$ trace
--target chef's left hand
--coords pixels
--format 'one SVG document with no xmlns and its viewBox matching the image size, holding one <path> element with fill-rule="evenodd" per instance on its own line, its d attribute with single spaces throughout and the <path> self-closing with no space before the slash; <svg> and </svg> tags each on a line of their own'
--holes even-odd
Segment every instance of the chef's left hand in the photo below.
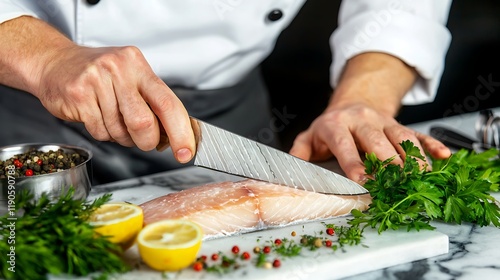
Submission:
<svg viewBox="0 0 500 280">
<path fill-rule="evenodd" d="M 405 140 L 410 140 L 422 151 L 427 151 L 433 158 L 447 158 L 450 154 L 449 149 L 436 139 L 412 130 L 400 124 L 391 116 L 384 115 L 369 107 L 359 104 L 340 109 L 327 111 L 318 117 L 307 130 L 298 135 L 290 152 L 293 155 L 309 161 L 323 161 L 335 156 L 340 166 L 349 178 L 360 183 L 365 181 L 365 168 L 359 151 L 374 152 L 378 158 L 384 160 L 393 156 L 397 156 L 393 163 L 401 164 L 404 153 L 399 144 Z"/>
<path fill-rule="evenodd" d="M 398 123 L 394 118 L 400 107 L 401 99 L 414 82 L 416 77 L 415 71 L 395 57 L 380 53 L 365 53 L 357 56 L 349 60 L 340 82 L 327 108 L 311 125 L 308 129 L 297 136 L 291 149 L 290 154 L 309 161 L 323 161 L 335 156 L 340 166 L 349 178 L 362 184 L 366 181 L 364 166 L 360 152 L 373 153 L 380 159 L 384 160 L 396 155 L 394 163 L 401 164 L 404 157 L 404 152 L 399 144 L 405 140 L 410 140 L 420 149 L 422 154 L 427 151 L 433 158 L 448 158 L 451 154 L 450 150 L 439 141 L 429 136 L 414 131 Z"/>
</svg>

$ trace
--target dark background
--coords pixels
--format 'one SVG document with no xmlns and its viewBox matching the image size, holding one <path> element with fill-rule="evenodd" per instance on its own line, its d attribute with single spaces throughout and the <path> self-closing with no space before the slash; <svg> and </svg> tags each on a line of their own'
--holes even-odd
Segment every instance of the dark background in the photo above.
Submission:
<svg viewBox="0 0 500 280">
<path fill-rule="evenodd" d="M 332 91 L 329 84 L 329 68 L 331 61 L 329 42 L 330 35 L 337 26 L 337 17 L 340 0 L 309 0 L 288 28 L 281 34 L 274 51 L 262 64 L 262 71 L 271 94 L 274 108 L 281 112 L 285 107 L 288 113 L 297 115 L 279 132 L 285 151 L 291 146 L 291 142 L 297 133 L 307 128 L 310 122 L 323 110 Z M 452 35 L 452 42 L 446 58 L 445 69 L 435 101 L 427 104 L 403 107 L 398 117 L 400 123 L 407 124 L 500 106 L 500 87 L 495 87 L 490 95 L 482 88 L 480 98 L 475 94 L 476 87 L 481 84 L 477 77 L 481 76 L 487 81 L 490 74 L 493 81 L 500 83 L 500 0 L 481 0 L 477 1 L 455 0 L 452 5 L 447 25 Z"/>
</svg>

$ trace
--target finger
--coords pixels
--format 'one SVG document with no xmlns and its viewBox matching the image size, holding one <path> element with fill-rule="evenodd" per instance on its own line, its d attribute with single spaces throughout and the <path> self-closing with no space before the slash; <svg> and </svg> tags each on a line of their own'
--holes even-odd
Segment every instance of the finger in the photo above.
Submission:
<svg viewBox="0 0 500 280">
<path fill-rule="evenodd" d="M 107 130 L 98 105 L 96 100 L 89 100 L 84 107 L 80 105 L 78 113 L 80 121 L 84 123 L 86 129 L 90 134 L 93 138 L 99 141 L 108 141 L 112 139 L 112 138 Z"/>
<path fill-rule="evenodd" d="M 402 158 L 406 157 L 402 146 L 401 145 L 402 142 L 407 140 L 411 141 L 414 145 L 416 147 L 420 150 L 420 154 L 422 155 L 424 159 L 417 159 L 417 160 L 422 168 L 427 164 L 428 166 L 428 160 L 427 162 L 425 151 L 422 146 L 414 131 L 405 127 L 401 125 L 397 125 L 393 126 L 387 127 L 384 130 L 387 136 L 387 137 L 396 148 L 399 152 Z"/>
<path fill-rule="evenodd" d="M 155 148 L 159 141 L 159 124 L 154 114 L 146 103 L 142 98 L 139 92 L 135 91 L 120 94 L 118 101 L 119 107 L 123 117 L 124 122 L 130 135 L 137 147 L 144 151 L 148 151 Z"/>
<path fill-rule="evenodd" d="M 148 151 L 155 148 L 159 141 L 159 124 L 155 116 L 141 94 L 138 88 L 137 79 L 133 79 L 130 77 L 136 77 L 137 73 L 131 72 L 124 72 L 117 69 L 112 69 L 113 77 L 113 89 L 115 93 L 119 110 L 123 118 L 123 121 L 130 136 L 133 141 L 141 150 Z"/>
<path fill-rule="evenodd" d="M 369 153 L 375 153 L 378 159 L 385 160 L 395 156 L 393 163 L 396 164 L 402 164 L 403 162 L 400 156 L 402 151 L 403 150 L 397 150 L 398 145 L 394 145 L 388 138 L 382 129 L 379 129 L 377 125 L 377 127 L 367 125 L 358 128 L 354 133 L 355 136 L 361 149 Z"/>
<path fill-rule="evenodd" d="M 311 135 L 309 131 L 304 131 L 297 136 L 294 141 L 292 147 L 289 152 L 292 155 L 307 161 L 309 161 L 311 157 L 312 152 L 312 148 Z"/>
<path fill-rule="evenodd" d="M 451 156 L 451 150 L 445 145 L 443 143 L 432 137 L 418 132 L 415 132 L 417 138 L 421 143 L 423 147 L 430 155 L 432 157 L 436 159 L 445 159 Z"/>
<path fill-rule="evenodd" d="M 168 136 L 170 145 L 177 160 L 181 163 L 185 163 L 191 160 L 196 151 L 194 134 L 188 114 L 182 103 L 173 92 L 163 81 L 153 74 L 142 78 L 139 85 L 144 98 L 149 104 L 154 113 L 157 115 Z"/>
<path fill-rule="evenodd" d="M 366 181 L 365 170 L 364 165 L 359 154 L 355 141 L 350 131 L 346 128 L 337 128 L 333 134 L 331 130 L 324 130 L 324 136 L 325 142 L 337 159 L 340 166 L 348 178 L 362 184 Z"/>
<path fill-rule="evenodd" d="M 122 115 L 119 109 L 117 98 L 117 89 L 114 88 L 111 78 L 104 78 L 100 83 L 96 84 L 97 98 L 98 98 L 102 116 L 107 130 L 113 140 L 123 146 L 131 147 L 135 145 L 134 141 L 128 131 Z"/>
</svg>

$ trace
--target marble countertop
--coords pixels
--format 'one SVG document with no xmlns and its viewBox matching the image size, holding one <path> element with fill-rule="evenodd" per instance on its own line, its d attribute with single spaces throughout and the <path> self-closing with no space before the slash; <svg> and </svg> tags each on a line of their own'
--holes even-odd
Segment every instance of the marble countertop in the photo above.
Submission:
<svg viewBox="0 0 500 280">
<path fill-rule="evenodd" d="M 500 229 L 491 226 L 487 227 L 479 227 L 473 224 L 451 225 L 439 222 L 432 222 L 438 231 L 449 236 L 449 252 L 443 255 L 377 270 L 345 278 L 351 280 L 400 279 L 500 279 Z M 89 200 L 108 192 L 113 193 L 113 201 L 127 201 L 139 204 L 159 196 L 195 186 L 216 181 L 238 180 L 238 177 L 216 172 L 208 172 L 203 168 L 190 167 L 167 172 L 93 187 Z M 463 115 L 416 124 L 409 126 L 418 131 L 428 134 L 430 126 L 436 124 L 453 128 L 475 138 L 474 125 L 478 113 L 470 113 Z M 335 171 L 339 170 L 334 161 L 322 165 Z M 493 194 L 500 201 L 500 192 Z M 495 112 L 500 115 L 500 108 L 496 108 Z"/>
</svg>

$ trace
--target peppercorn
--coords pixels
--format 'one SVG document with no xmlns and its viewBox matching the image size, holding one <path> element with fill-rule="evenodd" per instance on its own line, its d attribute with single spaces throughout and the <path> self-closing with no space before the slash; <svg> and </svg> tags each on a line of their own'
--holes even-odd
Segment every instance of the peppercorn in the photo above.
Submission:
<svg viewBox="0 0 500 280">
<path fill-rule="evenodd" d="M 300 241 L 301 244 L 306 245 L 307 245 L 308 241 L 306 237 L 302 237 Z"/>
<path fill-rule="evenodd" d="M 238 246 L 234 246 L 232 247 L 232 251 L 234 254 L 238 254 L 239 252 L 239 247 Z"/>
<path fill-rule="evenodd" d="M 326 231 L 327 234 L 330 235 L 334 235 L 335 232 L 333 228 L 327 228 Z"/>
<path fill-rule="evenodd" d="M 274 243 L 276 243 L 274 244 L 278 246 L 282 244 L 282 240 L 280 239 L 275 239 Z"/>
<path fill-rule="evenodd" d="M 258 253 L 262 250 L 261 249 L 259 246 L 255 246 L 257 247 L 254 247 L 253 252 L 257 254 Z"/>
<path fill-rule="evenodd" d="M 325 243 L 326 248 L 327 247 L 331 247 L 332 245 L 332 241 L 330 240 L 326 240 Z"/>
<path fill-rule="evenodd" d="M 250 259 L 250 254 L 247 252 L 243 252 L 241 256 L 242 259 L 245 260 L 246 260 Z"/>
<path fill-rule="evenodd" d="M 213 261 L 217 261 L 219 257 L 218 254 L 212 254 L 211 258 Z"/>
<path fill-rule="evenodd" d="M 65 170 L 83 163 L 86 159 L 82 156 L 76 153 L 67 153 L 60 149 L 56 151 L 51 150 L 47 152 L 43 152 L 35 149 L 30 149 L 30 150 L 22 154 L 15 155 L 4 161 L 0 161 L 0 170 L 5 170 L 9 166 L 14 165 L 17 171 L 10 176 L 19 177 L 27 176 L 25 171 L 30 170 L 34 173 L 30 176 L 56 172 L 59 170 Z M 31 172 L 27 173 L 31 175 Z"/>
<path fill-rule="evenodd" d="M 314 241 L 314 246 L 318 248 L 321 247 L 322 247 L 322 240 L 320 238 L 316 238 Z"/>
<path fill-rule="evenodd" d="M 269 246 L 265 246 L 263 249 L 263 251 L 265 254 L 269 254 L 271 251 L 271 247 Z"/>
<path fill-rule="evenodd" d="M 281 263 L 279 259 L 276 259 L 274 260 L 272 266 L 273 264 L 273 267 L 277 268 L 281 266 Z"/>
<path fill-rule="evenodd" d="M 201 271 L 203 269 L 203 265 L 202 262 L 195 262 L 193 265 L 193 270 L 197 271 Z"/>
<path fill-rule="evenodd" d="M 296 236 L 296 232 L 294 231 L 293 231 L 290 233 L 292 234 L 290 235 L 295 237 Z"/>
<path fill-rule="evenodd" d="M 265 262 L 263 265 L 264 268 L 267 269 L 271 269 L 272 268 L 272 264 L 269 262 Z"/>
<path fill-rule="evenodd" d="M 23 165 L 20 160 L 16 159 L 13 161 L 14 166 L 17 168 L 21 168 Z"/>
</svg>

